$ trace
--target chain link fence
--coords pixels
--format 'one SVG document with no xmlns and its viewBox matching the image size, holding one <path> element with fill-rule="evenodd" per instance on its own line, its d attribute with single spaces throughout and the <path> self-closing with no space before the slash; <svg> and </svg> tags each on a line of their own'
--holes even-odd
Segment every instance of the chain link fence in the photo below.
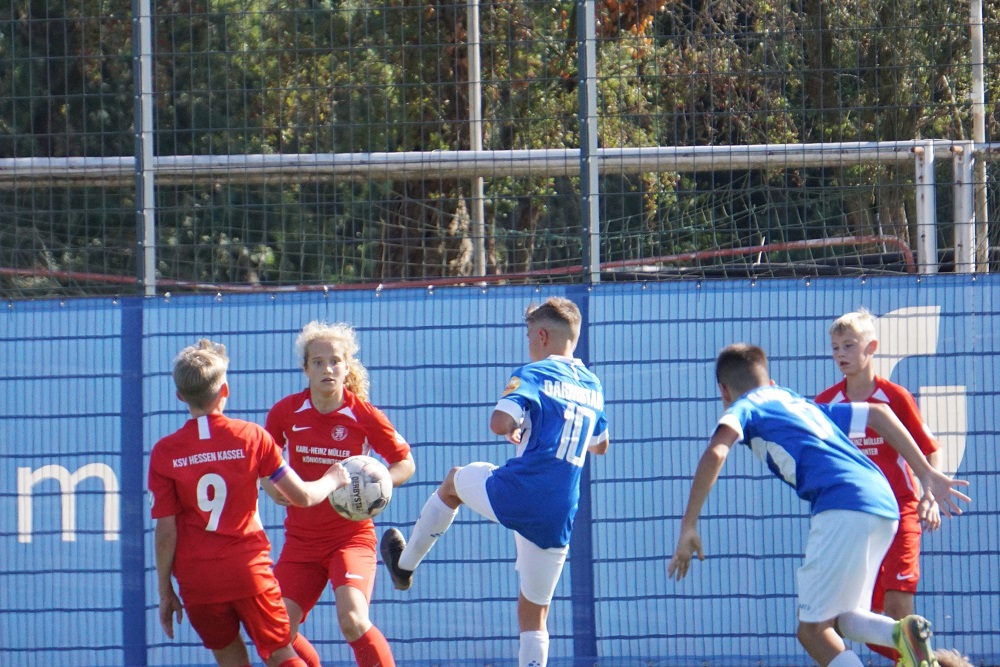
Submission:
<svg viewBox="0 0 1000 667">
<path fill-rule="evenodd" d="M 182 0 L 154 2 L 142 22 L 143 0 L 64 0 L 60 2 L 10 2 L 0 23 L 0 292 L 7 299 L 174 291 L 290 289 L 424 282 L 579 281 L 586 275 L 581 214 L 580 25 L 587 3 L 496 2 L 492 3 Z M 912 163 L 840 155 L 837 161 L 807 166 L 795 157 L 798 146 L 973 140 L 978 81 L 987 101 L 997 98 L 997 5 L 982 8 L 983 63 L 975 63 L 975 6 L 859 0 L 835 6 L 818 2 L 596 0 L 597 144 L 602 152 L 598 210 L 601 280 L 664 279 L 950 270 L 954 260 L 957 203 L 951 164 L 938 160 L 929 216 L 920 217 L 919 178 Z M 679 160 L 629 167 L 613 150 L 698 147 L 783 146 L 762 163 L 713 158 L 695 168 Z M 979 270 L 989 270 L 1000 188 L 991 170 L 977 171 Z M 272 170 L 261 167 L 282 156 L 330 161 L 351 157 L 348 171 L 304 168 L 301 159 Z M 976 143 L 977 155 L 988 166 L 997 110 L 979 105 L 986 143 Z M 135 170 L 143 139 L 151 145 L 149 199 Z M 478 150 L 461 171 L 442 169 L 432 156 Z M 369 158 L 406 155 L 409 168 L 390 172 Z M 506 159 L 521 151 L 532 167 L 513 171 Z M 149 128 L 135 124 L 142 101 L 148 102 Z M 536 151 L 570 155 L 556 168 Z M 930 234 L 934 253 L 917 250 Z"/>
</svg>

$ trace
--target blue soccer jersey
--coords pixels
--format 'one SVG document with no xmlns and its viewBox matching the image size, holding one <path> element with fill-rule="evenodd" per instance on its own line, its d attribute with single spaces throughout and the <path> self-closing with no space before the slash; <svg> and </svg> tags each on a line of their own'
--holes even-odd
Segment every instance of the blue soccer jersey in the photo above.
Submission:
<svg viewBox="0 0 1000 667">
<path fill-rule="evenodd" d="M 495 470 L 486 483 L 486 489 L 495 514 L 502 525 L 516 531 L 543 549 L 568 545 L 580 494 L 580 479 L 588 448 L 608 438 L 603 392 L 600 380 L 577 359 L 553 355 L 544 360 L 524 365 L 513 374 L 496 409 L 511 415 L 522 427 L 522 438 L 517 456 Z"/>
<path fill-rule="evenodd" d="M 799 497 L 810 503 L 812 514 L 832 509 L 854 510 L 892 519 L 899 519 L 898 506 L 890 486 L 877 466 L 847 438 L 864 436 L 869 406 L 864 403 L 846 403 L 831 405 L 818 405 L 784 388 L 768 386 L 752 390 L 733 403 L 718 422 L 736 430 L 740 439 L 779 478 L 793 487 Z"/>
</svg>

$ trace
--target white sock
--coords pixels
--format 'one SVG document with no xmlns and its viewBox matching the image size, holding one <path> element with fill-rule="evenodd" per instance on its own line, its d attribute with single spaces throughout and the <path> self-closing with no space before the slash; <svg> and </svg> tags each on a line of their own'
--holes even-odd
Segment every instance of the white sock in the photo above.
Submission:
<svg viewBox="0 0 1000 667">
<path fill-rule="evenodd" d="M 547 663 L 549 640 L 549 636 L 547 631 L 528 631 L 520 633 L 519 656 L 519 667 L 545 667 Z"/>
<path fill-rule="evenodd" d="M 400 568 L 411 571 L 415 570 L 417 566 L 432 548 L 439 537 L 447 531 L 458 511 L 447 506 L 435 491 L 426 501 L 414 526 L 406 546 L 400 557 L 398 564 Z"/>
<path fill-rule="evenodd" d="M 894 648 L 893 633 L 896 621 L 890 617 L 863 610 L 855 610 L 840 614 L 837 618 L 837 623 L 841 633 L 846 638 L 857 642 Z"/>
<path fill-rule="evenodd" d="M 864 667 L 863 663 L 857 655 L 852 650 L 848 649 L 839 654 L 829 663 L 827 667 Z"/>
</svg>

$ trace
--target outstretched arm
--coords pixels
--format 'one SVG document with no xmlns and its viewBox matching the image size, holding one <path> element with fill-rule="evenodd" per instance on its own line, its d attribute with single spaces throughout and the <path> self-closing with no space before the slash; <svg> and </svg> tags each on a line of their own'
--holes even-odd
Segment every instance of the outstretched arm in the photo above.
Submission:
<svg viewBox="0 0 1000 667">
<path fill-rule="evenodd" d="M 268 478 L 260 478 L 260 486 L 271 499 L 277 504 L 283 506 L 287 506 L 291 505 L 287 498 L 282 494 Z"/>
<path fill-rule="evenodd" d="M 926 498 L 922 498 L 918 507 L 918 516 L 924 517 L 922 520 L 922 528 L 927 532 L 933 532 L 940 528 L 941 523 L 940 510 L 939 506 L 936 500 L 929 500 Z M 926 455 L 929 464 L 936 470 L 942 471 L 942 458 L 940 449 Z"/>
<path fill-rule="evenodd" d="M 959 515 L 963 512 L 956 503 L 956 499 L 970 502 L 971 498 L 955 488 L 960 486 L 969 487 L 969 482 L 962 480 L 955 480 L 932 467 L 904 426 L 888 406 L 880 404 L 871 404 L 869 408 L 868 424 L 884 438 L 908 463 L 924 489 L 924 499 L 920 506 L 925 510 L 933 504 L 927 501 L 936 500 L 947 516 Z"/>
<path fill-rule="evenodd" d="M 740 435 L 729 426 L 721 425 L 716 430 L 708 446 L 699 461 L 693 480 L 688 502 L 681 523 L 681 533 L 673 556 L 668 566 L 668 577 L 680 580 L 686 576 L 692 558 L 695 554 L 700 560 L 705 560 L 700 536 L 697 529 L 697 522 L 704 504 L 719 475 L 728 455 Z"/>
<path fill-rule="evenodd" d="M 305 483 L 293 469 L 285 464 L 280 470 L 283 474 L 275 480 L 272 474 L 272 481 L 279 491 L 288 499 L 289 503 L 297 507 L 307 507 L 315 505 L 326 499 L 334 490 L 350 483 L 350 476 L 340 462 L 334 462 L 321 478 Z"/>
</svg>

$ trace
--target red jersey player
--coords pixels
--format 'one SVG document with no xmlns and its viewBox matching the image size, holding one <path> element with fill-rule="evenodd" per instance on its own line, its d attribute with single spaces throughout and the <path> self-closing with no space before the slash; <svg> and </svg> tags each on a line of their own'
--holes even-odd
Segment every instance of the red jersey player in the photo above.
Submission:
<svg viewBox="0 0 1000 667">
<path fill-rule="evenodd" d="M 922 418 L 913 396 L 904 388 L 876 375 L 872 361 L 878 346 L 873 315 L 863 308 L 839 317 L 829 329 L 833 357 L 845 378 L 816 396 L 816 403 L 865 402 L 887 404 L 905 426 L 933 467 L 939 468 L 939 446 Z M 878 434 L 869 427 L 864 438 L 854 440 L 855 444 L 876 463 L 888 480 L 899 504 L 901 518 L 895 537 L 884 559 L 873 591 L 872 610 L 899 619 L 914 613 L 914 597 L 920 576 L 919 562 L 921 523 L 918 517 L 918 495 L 912 471 L 895 450 Z M 940 527 L 940 514 L 936 503 L 930 509 L 923 526 L 930 532 Z M 894 651 L 871 645 L 872 649 L 894 661 L 899 655 Z"/>
<path fill-rule="evenodd" d="M 296 351 L 308 380 L 308 388 L 279 400 L 268 413 L 265 429 L 286 448 L 289 464 L 305 479 L 316 479 L 332 464 L 354 455 L 375 452 L 386 460 L 395 487 L 410 479 L 416 468 L 408 444 L 380 410 L 367 401 L 369 381 L 365 367 L 355 357 L 359 348 L 354 330 L 346 324 L 327 324 L 314 321 L 306 325 L 296 339 Z M 375 530 L 372 520 L 354 522 L 339 516 L 328 502 L 308 509 L 288 507 L 285 523 L 285 542 L 275 568 L 293 628 L 295 650 L 312 667 L 320 666 L 316 650 L 299 631 L 299 625 L 318 601 L 328 581 L 333 589 L 340 629 L 353 651 L 358 667 L 393 667 L 395 659 L 384 636 L 369 618 L 369 606 L 377 563 Z M 287 504 L 265 484 L 264 488 L 281 504 Z"/>
<path fill-rule="evenodd" d="M 302 506 L 322 503 L 333 490 L 350 482 L 346 471 L 338 464 L 327 466 L 313 482 L 305 483 L 285 463 L 274 439 L 260 426 L 224 416 L 223 411 L 230 392 L 226 379 L 228 361 L 224 346 L 202 339 L 197 345 L 184 348 L 175 359 L 173 373 L 178 398 L 187 404 L 192 418 L 176 432 L 159 440 L 151 451 L 148 479 L 155 530 L 156 565 L 160 594 L 159 617 L 167 637 L 174 638 L 173 621 L 181 622 L 185 607 L 191 624 L 221 667 L 250 667 L 249 653 L 240 633 L 241 622 L 254 642 L 260 656 L 269 667 L 293 667 L 305 665 L 291 646 L 291 628 L 271 566 L 269 542 L 257 514 L 258 480 L 266 476 L 292 503 Z M 174 589 L 171 574 L 178 580 L 180 599 Z"/>
</svg>

